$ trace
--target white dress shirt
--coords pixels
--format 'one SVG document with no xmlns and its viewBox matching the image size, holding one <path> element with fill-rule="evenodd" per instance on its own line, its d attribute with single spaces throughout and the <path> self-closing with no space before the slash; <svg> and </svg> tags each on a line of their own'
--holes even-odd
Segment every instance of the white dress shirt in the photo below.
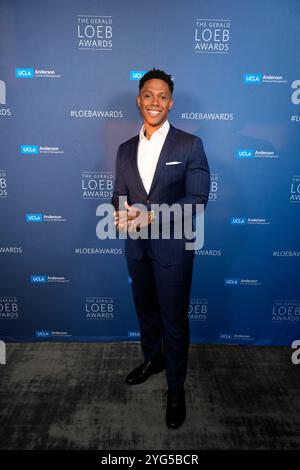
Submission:
<svg viewBox="0 0 300 470">
<path fill-rule="evenodd" d="M 154 132 L 149 140 L 146 138 L 144 124 L 142 127 L 139 136 L 138 155 L 137 160 L 139 173 L 141 178 L 147 194 L 149 193 L 158 160 L 164 143 L 170 127 L 168 120 L 166 120 L 162 126 L 158 130 Z"/>
</svg>

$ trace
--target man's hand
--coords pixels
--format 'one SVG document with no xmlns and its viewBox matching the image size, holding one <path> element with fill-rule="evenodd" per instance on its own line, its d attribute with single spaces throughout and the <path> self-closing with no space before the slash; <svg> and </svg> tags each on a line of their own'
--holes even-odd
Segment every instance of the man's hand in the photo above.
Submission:
<svg viewBox="0 0 300 470">
<path fill-rule="evenodd" d="M 128 229 L 129 223 L 132 219 L 136 217 L 136 216 L 135 212 L 131 212 L 127 210 L 119 210 L 114 213 L 115 220 L 114 223 L 115 224 L 118 231 L 127 231 Z M 126 205 L 128 206 L 129 205 L 125 202 Z M 128 208 L 125 205 L 126 209 Z"/>
<path fill-rule="evenodd" d="M 127 211 L 118 211 L 114 212 L 114 217 L 115 219 L 114 224 L 116 225 L 116 229 L 119 231 L 127 231 L 128 220 L 127 215 Z"/>
<path fill-rule="evenodd" d="M 124 202 L 125 211 L 118 211 L 114 213 L 115 217 L 115 223 L 117 230 L 121 231 L 136 232 L 145 227 L 151 223 L 151 219 L 147 211 L 141 211 L 137 208 L 129 205 L 126 200 L 125 204 Z"/>
</svg>

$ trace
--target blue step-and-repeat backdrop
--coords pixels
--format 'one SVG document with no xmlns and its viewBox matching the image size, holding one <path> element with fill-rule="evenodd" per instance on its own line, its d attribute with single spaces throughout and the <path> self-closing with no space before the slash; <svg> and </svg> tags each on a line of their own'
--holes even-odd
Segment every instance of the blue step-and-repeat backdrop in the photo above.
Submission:
<svg viewBox="0 0 300 470">
<path fill-rule="evenodd" d="M 138 322 L 135 314 L 122 240 L 98 240 L 95 229 L 100 219 L 95 212 L 100 204 L 110 202 L 115 174 L 115 156 L 119 144 L 139 132 L 141 121 L 135 102 L 140 76 L 152 67 L 162 68 L 173 76 L 175 85 L 174 107 L 170 114 L 171 124 L 202 137 L 212 172 L 210 196 L 205 215 L 205 244 L 196 254 L 189 312 L 192 342 L 287 345 L 300 336 L 299 260 L 300 158 L 300 0 L 188 0 L 123 1 L 119 0 L 0 0 L 0 123 L 1 129 L 0 200 L 0 338 L 6 341 L 72 340 L 85 341 L 139 340 Z"/>
</svg>

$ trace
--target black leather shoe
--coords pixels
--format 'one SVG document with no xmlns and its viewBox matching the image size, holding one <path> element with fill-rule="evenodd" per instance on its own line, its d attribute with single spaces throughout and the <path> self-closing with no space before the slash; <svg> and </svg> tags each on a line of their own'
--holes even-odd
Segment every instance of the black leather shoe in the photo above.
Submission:
<svg viewBox="0 0 300 470">
<path fill-rule="evenodd" d="M 129 374 L 126 378 L 125 382 L 130 385 L 140 384 L 146 381 L 151 375 L 155 373 L 159 373 L 165 370 L 165 365 L 164 358 L 153 361 L 146 361 L 141 365 L 135 369 L 131 372 Z"/>
<path fill-rule="evenodd" d="M 169 390 L 168 391 L 167 403 L 166 420 L 167 427 L 171 429 L 176 429 L 180 427 L 183 423 L 185 421 L 186 415 L 185 394 L 184 389 L 180 389 L 182 390 L 176 392 Z"/>
</svg>

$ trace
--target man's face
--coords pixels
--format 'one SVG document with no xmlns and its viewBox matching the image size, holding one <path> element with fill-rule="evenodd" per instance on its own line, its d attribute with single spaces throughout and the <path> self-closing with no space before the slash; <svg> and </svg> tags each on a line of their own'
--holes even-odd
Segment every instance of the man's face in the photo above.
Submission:
<svg viewBox="0 0 300 470">
<path fill-rule="evenodd" d="M 168 85 L 164 80 L 158 79 L 151 79 L 146 81 L 137 98 L 137 103 L 144 120 L 145 124 L 157 130 L 162 125 L 167 118 L 168 112 L 173 107 L 173 102 Z"/>
</svg>

